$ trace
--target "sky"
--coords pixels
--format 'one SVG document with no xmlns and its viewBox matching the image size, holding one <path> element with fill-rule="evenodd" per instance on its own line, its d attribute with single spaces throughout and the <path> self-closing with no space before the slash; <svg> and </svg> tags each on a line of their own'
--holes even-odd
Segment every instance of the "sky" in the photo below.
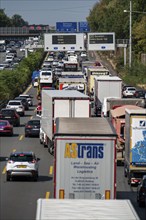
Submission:
<svg viewBox="0 0 146 220">
<path fill-rule="evenodd" d="M 20 15 L 23 19 L 29 23 L 29 25 L 34 24 L 42 24 L 46 25 L 55 26 L 57 21 L 58 22 L 79 22 L 86 21 L 86 17 L 88 17 L 90 12 L 95 4 L 100 0 L 0 0 L 0 9 L 4 9 L 5 13 L 8 17 L 12 17 L 15 13 L 16 14 Z"/>
</svg>

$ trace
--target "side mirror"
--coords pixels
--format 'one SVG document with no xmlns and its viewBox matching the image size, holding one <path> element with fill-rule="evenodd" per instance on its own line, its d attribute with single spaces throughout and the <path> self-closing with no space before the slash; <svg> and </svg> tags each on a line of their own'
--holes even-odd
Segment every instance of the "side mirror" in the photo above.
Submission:
<svg viewBox="0 0 146 220">
<path fill-rule="evenodd" d="M 37 161 L 40 161 L 40 158 L 37 158 Z"/>
</svg>

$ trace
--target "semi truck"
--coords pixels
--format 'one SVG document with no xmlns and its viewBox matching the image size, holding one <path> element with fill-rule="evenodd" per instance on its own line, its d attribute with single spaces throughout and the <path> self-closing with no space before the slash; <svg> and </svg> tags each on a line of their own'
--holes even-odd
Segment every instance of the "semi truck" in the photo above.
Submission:
<svg viewBox="0 0 146 220">
<path fill-rule="evenodd" d="M 41 198 L 37 200 L 36 220 L 68 220 L 97 220 L 101 219 L 105 220 L 110 219 L 122 220 L 120 219 L 127 220 L 140 220 L 140 219 L 132 204 L 130 200 L 98 200 L 85 200 L 81 199 L 81 200 L 68 199 L 62 200 L 64 199 L 41 199 Z"/>
<path fill-rule="evenodd" d="M 123 105 L 111 110 L 110 111 L 110 119 L 116 131 L 117 135 L 117 142 L 116 146 L 117 154 L 117 165 L 123 165 L 124 161 L 125 149 L 125 110 L 126 108 L 131 109 L 142 109 L 142 108 L 136 105 Z"/>
<path fill-rule="evenodd" d="M 75 76 L 76 77 L 68 78 L 61 78 L 63 77 L 58 78 L 59 90 L 77 90 L 84 93 L 85 95 L 87 91 L 87 83 L 86 79 L 77 77 Z"/>
<path fill-rule="evenodd" d="M 137 185 L 140 181 L 143 175 L 146 175 L 146 109 L 139 109 L 135 110 L 131 109 L 126 109 L 125 112 L 126 112 L 125 119 L 126 120 L 125 127 L 125 152 L 124 165 L 124 169 L 125 177 L 127 177 L 128 184 L 133 185 Z"/>
<path fill-rule="evenodd" d="M 105 67 L 101 65 L 102 66 L 91 66 L 87 68 L 87 72 L 88 86 L 88 93 L 91 94 L 94 89 L 94 80 L 95 76 L 108 75 L 110 74 L 108 69 Z"/>
<path fill-rule="evenodd" d="M 56 131 L 54 135 L 54 179 L 54 198 L 59 199 L 100 199 L 98 200 L 107 199 L 115 199 L 116 195 L 116 138 L 117 136 L 113 127 L 109 121 L 105 118 L 87 118 L 83 117 L 79 118 L 65 118 L 57 118 L 56 123 Z"/>
<path fill-rule="evenodd" d="M 95 115 L 97 116 L 101 116 L 101 110 L 103 103 L 105 97 L 115 97 L 115 94 L 117 98 L 122 98 L 122 79 L 116 76 L 112 76 L 108 75 L 106 76 L 99 76 L 94 77 L 94 93 L 95 111 Z"/>
<path fill-rule="evenodd" d="M 53 153 L 53 148 L 54 150 L 53 143 L 53 139 L 54 133 L 56 129 L 56 118 L 59 117 L 81 117 L 81 116 L 85 117 L 89 117 L 90 115 L 90 97 L 78 91 L 74 90 L 42 90 L 42 107 L 41 126 L 41 130 L 40 139 L 42 139 L 42 134 L 44 134 L 43 142 L 42 140 L 39 141 L 44 143 L 44 146 L 48 146 L 49 153 Z"/>
<path fill-rule="evenodd" d="M 115 96 L 111 97 L 104 97 L 101 111 L 101 116 L 105 117 L 109 117 L 110 110 L 114 109 L 121 106 L 128 105 L 135 105 L 140 107 L 144 107 L 145 103 L 144 104 L 144 99 L 140 98 L 119 98 Z"/>
</svg>

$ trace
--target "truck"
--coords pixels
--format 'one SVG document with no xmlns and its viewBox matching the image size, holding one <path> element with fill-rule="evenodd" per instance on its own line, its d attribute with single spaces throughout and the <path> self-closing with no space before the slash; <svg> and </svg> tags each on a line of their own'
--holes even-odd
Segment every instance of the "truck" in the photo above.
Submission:
<svg viewBox="0 0 146 220">
<path fill-rule="evenodd" d="M 67 118 L 64 117 L 56 119 L 56 131 L 54 135 L 54 198 L 59 199 L 100 199 L 98 200 L 107 199 L 115 199 L 116 195 L 116 139 L 117 135 L 111 123 L 105 118 L 87 118 L 83 117 L 77 118 Z"/>
<path fill-rule="evenodd" d="M 88 93 L 91 94 L 94 88 L 94 80 L 95 76 L 108 75 L 110 74 L 108 69 L 105 67 L 101 65 L 102 66 L 91 66 L 87 68 L 87 72 L 88 88 Z"/>
<path fill-rule="evenodd" d="M 130 200 L 98 200 L 93 200 L 85 199 L 87 200 L 79 199 L 81 200 L 73 199 L 43 199 L 41 198 L 37 200 L 36 220 L 51 220 L 55 219 L 62 220 L 69 220 L 73 219 L 82 220 L 96 220 L 102 219 L 104 220 L 111 219 L 122 220 L 120 219 L 127 220 L 140 220 L 140 219 L 132 204 Z"/>
<path fill-rule="evenodd" d="M 116 146 L 117 156 L 117 165 L 123 165 L 124 163 L 125 147 L 125 110 L 126 108 L 131 109 L 142 109 L 142 108 L 136 105 L 123 105 L 118 107 L 114 109 L 111 109 L 110 112 L 110 119 L 116 131 L 117 135 L 117 142 Z"/>
<path fill-rule="evenodd" d="M 41 124 L 41 128 L 42 132 L 44 135 L 44 139 L 39 141 L 44 143 L 44 146 L 47 146 L 50 153 L 53 153 L 53 148 L 54 150 L 53 143 L 53 139 L 56 128 L 56 118 L 59 117 L 90 117 L 90 97 L 78 91 L 74 90 L 42 90 L 42 109 Z M 42 136 L 40 136 L 41 140 Z"/>
<path fill-rule="evenodd" d="M 76 77 L 69 78 L 65 78 L 59 77 L 58 79 L 59 89 L 62 90 L 72 90 L 74 89 L 84 93 L 85 95 L 87 91 L 87 84 L 86 79 L 77 77 L 75 76 Z"/>
<path fill-rule="evenodd" d="M 128 105 L 135 105 L 140 107 L 144 107 L 145 103 L 144 105 L 144 99 L 140 98 L 119 98 L 115 96 L 111 97 L 104 97 L 101 111 L 101 116 L 105 117 L 109 117 L 110 110 L 114 109 L 121 106 Z"/>
<path fill-rule="evenodd" d="M 125 126 L 125 148 L 124 169 L 125 178 L 126 176 L 128 184 L 133 185 L 137 185 L 140 181 L 144 174 L 145 176 L 146 174 L 146 109 L 139 109 L 135 110 L 131 109 L 126 109 L 125 112 L 126 113 L 125 118 L 126 121 Z"/>
<path fill-rule="evenodd" d="M 122 98 L 122 79 L 117 76 L 114 76 L 106 75 L 104 76 L 99 76 L 94 77 L 94 96 L 95 108 L 94 106 L 95 115 L 99 117 L 100 115 L 101 117 L 101 110 L 103 103 L 105 97 L 111 97 L 116 95 L 116 97 L 121 98 Z"/>
</svg>

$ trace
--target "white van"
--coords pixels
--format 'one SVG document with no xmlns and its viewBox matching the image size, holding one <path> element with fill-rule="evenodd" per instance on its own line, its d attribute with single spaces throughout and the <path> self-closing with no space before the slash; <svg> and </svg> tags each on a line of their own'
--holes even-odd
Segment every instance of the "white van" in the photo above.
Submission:
<svg viewBox="0 0 146 220">
<path fill-rule="evenodd" d="M 44 83 L 43 84 L 45 83 L 50 85 L 51 86 L 52 86 L 53 80 L 53 75 L 51 70 L 41 70 L 40 73 L 40 83 Z"/>
</svg>

